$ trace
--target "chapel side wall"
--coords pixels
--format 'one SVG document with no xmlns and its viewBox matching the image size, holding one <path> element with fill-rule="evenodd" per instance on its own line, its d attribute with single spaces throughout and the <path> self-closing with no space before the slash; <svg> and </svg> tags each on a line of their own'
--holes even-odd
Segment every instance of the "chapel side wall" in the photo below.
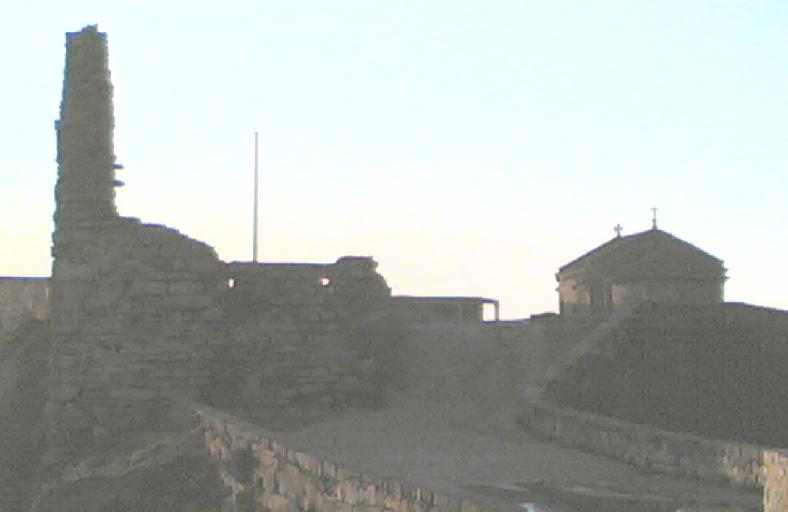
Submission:
<svg viewBox="0 0 788 512">
<path fill-rule="evenodd" d="M 720 283 L 709 281 L 675 279 L 677 280 L 649 281 L 642 280 L 617 283 L 612 286 L 612 296 L 613 304 L 617 307 L 624 305 L 634 305 L 640 302 L 657 302 L 700 306 L 717 304 L 721 302 Z"/>
<path fill-rule="evenodd" d="M 49 291 L 50 287 L 49 280 L 44 278 L 0 277 L 0 337 L 16 329 L 29 319 L 43 320 L 49 317 Z"/>
</svg>

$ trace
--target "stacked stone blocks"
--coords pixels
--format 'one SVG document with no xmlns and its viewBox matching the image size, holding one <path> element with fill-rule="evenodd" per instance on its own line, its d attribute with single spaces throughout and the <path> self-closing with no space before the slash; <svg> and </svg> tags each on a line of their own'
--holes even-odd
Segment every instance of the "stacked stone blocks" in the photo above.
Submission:
<svg viewBox="0 0 788 512">
<path fill-rule="evenodd" d="M 177 401 L 208 397 L 216 405 L 242 409 L 263 419 L 279 416 L 284 409 L 326 413 L 362 401 L 372 374 L 367 340 L 355 334 L 359 325 L 374 314 L 391 293 L 370 258 L 344 258 L 332 265 L 253 265 L 239 269 L 220 262 L 213 248 L 167 227 L 118 216 L 114 200 L 116 164 L 112 140 L 113 118 L 106 36 L 93 26 L 68 35 L 61 119 L 57 124 L 58 158 L 51 308 L 53 340 L 45 420 L 40 428 L 49 439 L 51 463 L 108 450 L 114 438 L 143 439 L 146 432 L 164 429 Z"/>
<path fill-rule="evenodd" d="M 225 509 L 247 512 L 265 511 L 280 512 L 312 511 L 317 512 L 481 512 L 481 507 L 463 497 L 434 492 L 422 486 L 406 484 L 390 478 L 382 478 L 362 473 L 346 466 L 293 449 L 272 438 L 271 434 L 243 421 L 205 406 L 197 406 L 205 436 L 205 445 L 218 468 L 220 477 L 229 491 Z"/>
</svg>

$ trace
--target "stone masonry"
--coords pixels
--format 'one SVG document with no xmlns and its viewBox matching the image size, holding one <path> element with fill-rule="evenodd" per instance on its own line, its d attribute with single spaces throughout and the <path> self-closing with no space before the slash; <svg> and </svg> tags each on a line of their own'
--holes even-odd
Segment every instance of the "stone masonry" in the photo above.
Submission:
<svg viewBox="0 0 788 512">
<path fill-rule="evenodd" d="M 119 438 L 131 445 L 179 423 L 173 402 L 198 398 L 230 409 L 240 389 L 246 410 L 266 411 L 270 418 L 283 410 L 327 413 L 355 403 L 369 402 L 373 359 L 369 353 L 372 342 L 362 333 L 390 292 L 371 258 L 346 257 L 313 275 L 298 266 L 252 265 L 234 267 L 219 261 L 213 248 L 167 227 L 117 215 L 114 198 L 116 164 L 112 139 L 113 115 L 106 35 L 93 26 L 67 35 L 65 77 L 60 119 L 57 123 L 58 159 L 51 304 L 52 351 L 44 420 L 37 431 L 47 440 L 46 466 L 53 469 L 89 456 L 108 456 L 109 452 L 125 449 Z M 294 414 L 304 420 L 311 414 Z"/>
<path fill-rule="evenodd" d="M 222 482 L 229 491 L 222 510 L 245 512 L 269 511 L 274 512 L 297 512 L 301 511 L 334 512 L 344 511 L 385 512 L 479 512 L 498 508 L 470 500 L 465 497 L 435 492 L 424 487 L 392 478 L 383 478 L 363 473 L 325 458 L 319 458 L 287 446 L 275 440 L 270 432 L 221 412 L 205 407 L 198 407 L 205 442 L 205 446 L 218 470 Z"/>
<path fill-rule="evenodd" d="M 206 401 L 272 426 L 319 417 L 351 405 L 372 405 L 379 400 L 375 357 L 380 344 L 389 340 L 382 326 L 390 291 L 382 277 L 375 272 L 376 263 L 369 257 L 344 257 L 332 264 L 297 263 L 281 264 L 230 263 L 225 267 L 229 287 L 222 302 L 226 314 L 229 345 L 221 347 L 217 360 L 225 360 L 223 367 L 233 368 L 232 383 L 225 378 L 222 386 L 211 385 L 205 396 Z"/>
<path fill-rule="evenodd" d="M 60 118 L 56 124 L 58 173 L 52 253 L 54 259 L 49 290 L 50 320 L 36 335 L 46 346 L 31 366 L 40 367 L 40 404 L 29 416 L 39 418 L 32 434 L 19 430 L 31 447 L 40 448 L 40 468 L 30 468 L 39 478 L 28 502 L 38 511 L 59 510 L 56 495 L 75 487 L 76 502 L 94 505 L 97 488 L 107 490 L 112 477 L 140 470 L 138 453 L 154 454 L 169 438 L 187 437 L 194 432 L 193 410 L 183 404 L 203 403 L 274 429 L 312 421 L 352 408 L 377 404 L 386 378 L 381 371 L 393 341 L 400 335 L 392 310 L 390 290 L 372 257 L 343 257 L 330 264 L 224 263 L 210 246 L 168 227 L 118 215 L 114 198 L 117 166 L 113 143 L 114 120 L 106 35 L 93 26 L 67 35 L 65 76 Z M 428 510 L 477 511 L 477 505 L 417 488 L 404 489 L 395 482 L 365 477 L 282 446 L 249 426 L 210 408 L 202 416 L 205 442 L 233 499 L 227 510 Z M 774 486 L 769 503 L 781 503 L 781 487 Z M 784 475 L 784 461 L 777 461 L 775 483 Z M 118 476 L 113 488 L 124 487 Z M 85 470 L 108 467 L 107 472 Z"/>
<path fill-rule="evenodd" d="M 199 378 L 200 357 L 208 344 L 219 339 L 223 327 L 215 322 L 222 316 L 216 298 L 221 268 L 213 248 L 162 226 L 141 224 L 138 220 L 118 217 L 114 203 L 115 159 L 112 141 L 113 120 L 106 37 L 93 26 L 67 36 L 66 67 L 60 118 L 57 124 L 58 160 L 57 204 L 53 240 L 52 315 L 53 345 L 45 430 L 54 461 L 78 453 L 86 446 L 101 447 L 120 431 L 135 430 L 139 424 L 156 425 L 147 420 L 166 409 L 167 398 L 192 393 Z"/>
<path fill-rule="evenodd" d="M 49 282 L 48 278 L 32 277 L 0 277 L 0 338 L 10 333 L 31 319 L 42 320 L 48 318 L 49 312 Z"/>
<path fill-rule="evenodd" d="M 105 34 L 99 33 L 96 26 L 91 26 L 78 33 L 67 33 L 66 62 L 60 120 L 56 122 L 59 173 L 56 191 L 57 207 L 55 218 L 57 222 L 109 220 L 118 218 L 114 202 L 115 174 L 115 157 L 113 149 L 113 133 L 114 121 L 112 101 L 112 89 L 107 61 L 107 43 Z"/>
</svg>

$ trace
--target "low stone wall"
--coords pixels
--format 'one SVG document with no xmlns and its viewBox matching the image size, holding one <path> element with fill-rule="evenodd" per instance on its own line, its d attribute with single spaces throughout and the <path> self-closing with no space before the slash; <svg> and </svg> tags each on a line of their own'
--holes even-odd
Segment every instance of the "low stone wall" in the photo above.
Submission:
<svg viewBox="0 0 788 512">
<path fill-rule="evenodd" d="M 763 508 L 764 512 L 783 512 L 788 510 L 788 450 L 780 450 L 776 451 L 771 451 L 764 454 L 764 477 L 765 483 Z"/>
<path fill-rule="evenodd" d="M 706 439 L 701 437 L 668 431 L 562 407 L 550 402 L 533 398 L 529 398 L 523 401 L 520 423 L 530 430 L 566 445 L 613 457 L 642 468 L 679 476 L 731 483 L 753 488 L 764 486 L 764 458 L 768 450 L 758 446 Z"/>
<path fill-rule="evenodd" d="M 785 512 L 788 508 L 788 451 L 710 439 L 663 430 L 566 408 L 544 400 L 529 398 L 524 401 L 519 422 L 530 430 L 566 445 L 613 457 L 642 468 L 679 476 L 730 483 L 751 488 L 764 488 L 763 512 Z"/>
<path fill-rule="evenodd" d="M 481 507 L 462 498 L 433 492 L 419 486 L 363 474 L 339 464 L 292 449 L 275 440 L 268 431 L 211 408 L 199 405 L 197 409 L 205 434 L 205 445 L 218 469 L 220 478 L 231 492 L 223 509 L 238 512 L 266 511 L 275 512 L 381 512 L 385 511 L 404 512 L 481 512 Z"/>
<path fill-rule="evenodd" d="M 491 300 L 478 297 L 429 297 L 395 296 L 391 300 L 393 311 L 402 318 L 414 323 L 468 322 L 483 322 L 483 307 L 485 303 L 495 303 Z"/>
</svg>

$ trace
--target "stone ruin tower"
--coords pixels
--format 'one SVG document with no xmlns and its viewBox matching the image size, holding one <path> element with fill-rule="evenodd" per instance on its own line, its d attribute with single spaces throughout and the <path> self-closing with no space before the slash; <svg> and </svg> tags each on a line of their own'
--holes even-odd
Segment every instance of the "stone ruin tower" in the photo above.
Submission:
<svg viewBox="0 0 788 512">
<path fill-rule="evenodd" d="M 113 144 L 112 88 L 107 60 L 107 37 L 91 25 L 67 36 L 65 76 L 60 118 L 57 124 L 57 179 L 50 326 L 52 338 L 44 412 L 40 431 L 45 438 L 50 466 L 71 464 L 95 454 L 104 458 L 121 449 L 119 438 L 130 444 L 183 426 L 187 413 L 177 416 L 194 400 L 243 407 L 281 416 L 284 409 L 292 409 L 294 415 L 327 413 L 339 407 L 367 401 L 375 390 L 371 348 L 384 339 L 373 328 L 391 293 L 370 257 L 343 257 L 333 264 L 230 264 L 219 261 L 214 249 L 171 228 L 117 215 L 114 196 L 116 166 Z"/>
<path fill-rule="evenodd" d="M 115 186 L 120 183 L 115 180 L 115 160 L 113 140 L 114 120 L 106 34 L 98 32 L 97 26 L 88 26 L 80 32 L 67 33 L 65 70 L 59 119 L 56 123 L 58 176 L 55 192 L 56 210 L 54 215 L 55 229 L 53 236 L 53 312 L 56 320 L 67 320 L 68 302 L 74 302 L 74 289 L 66 284 L 89 277 L 89 255 L 84 252 L 84 242 L 91 240 L 100 226 L 109 227 L 119 219 L 115 203 Z"/>
<path fill-rule="evenodd" d="M 114 122 L 106 34 L 99 32 L 96 26 L 88 26 L 79 32 L 67 34 L 65 73 L 60 118 L 56 123 L 58 175 L 57 179 L 50 325 L 53 336 L 45 420 L 42 429 L 57 460 L 66 453 L 84 453 L 84 447 L 107 444 L 121 432 L 138 432 L 156 423 L 173 401 L 192 397 L 202 381 L 211 344 L 222 339 L 224 326 L 218 300 L 223 267 L 212 248 L 165 226 L 140 223 L 138 219 L 119 216 L 115 205 L 116 169 L 113 141 Z"/>
<path fill-rule="evenodd" d="M 79 33 L 67 33 L 65 73 L 60 118 L 56 123 L 59 172 L 56 192 L 57 206 L 55 220 L 60 230 L 87 222 L 117 219 L 118 215 L 114 202 L 114 187 L 119 183 L 115 181 L 115 159 L 113 143 L 114 120 L 106 34 L 98 32 L 96 26 L 89 26 Z"/>
</svg>

